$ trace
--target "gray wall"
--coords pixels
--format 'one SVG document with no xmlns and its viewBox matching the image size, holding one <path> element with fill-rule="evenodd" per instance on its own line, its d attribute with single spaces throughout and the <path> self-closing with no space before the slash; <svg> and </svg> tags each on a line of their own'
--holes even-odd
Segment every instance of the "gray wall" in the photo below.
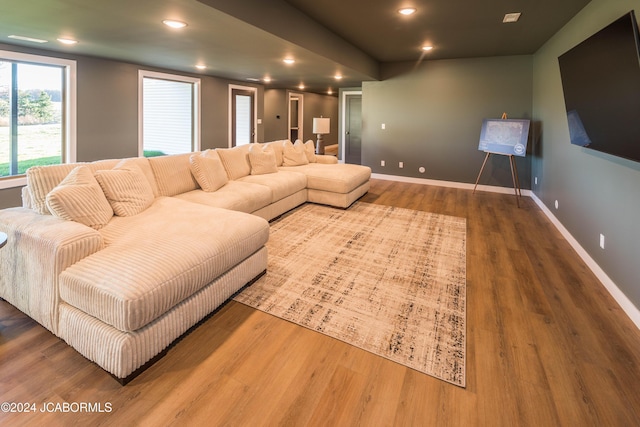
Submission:
<svg viewBox="0 0 640 427">
<path fill-rule="evenodd" d="M 331 119 L 331 133 L 323 137 L 325 145 L 338 144 L 338 124 L 339 120 L 338 111 L 338 98 L 335 96 L 324 95 L 307 92 L 294 92 L 304 94 L 304 106 L 303 141 L 311 139 L 315 141 L 317 136 L 312 133 L 313 118 L 323 116 Z M 264 139 L 259 141 L 265 142 L 284 139 L 288 138 L 288 97 L 289 91 L 285 89 L 266 89 L 264 92 L 264 104 L 265 116 L 263 121 L 264 129 Z"/>
<path fill-rule="evenodd" d="M 532 56 L 513 56 L 509 57 L 427 61 L 417 67 L 413 64 L 390 64 L 383 67 L 383 75 L 388 79 L 378 82 L 363 82 L 363 112 L 362 161 L 376 173 L 468 183 L 474 183 L 486 154 L 477 150 L 483 118 L 500 118 L 504 111 L 511 118 L 531 119 L 532 115 Z M 493 155 L 488 163 L 481 180 L 480 184 L 513 187 L 508 157 Z M 516 159 L 522 189 L 530 188 L 530 156 Z M 423 175 L 417 170 L 423 166 L 426 171 Z M 404 162 L 404 168 L 400 170 L 398 162 Z M 385 168 L 380 165 L 382 159 L 386 162 Z M 386 130 L 380 129 L 384 122 Z"/>
<path fill-rule="evenodd" d="M 140 69 L 192 76 L 201 78 L 201 149 L 226 147 L 228 143 L 228 84 L 258 87 L 257 99 L 258 119 L 264 116 L 263 86 L 193 74 L 189 74 L 92 57 L 55 54 L 51 52 L 0 44 L 0 49 L 77 60 L 77 160 L 82 162 L 102 159 L 138 156 L 138 73 Z M 0 208 L 21 206 L 21 199 L 19 189 L 0 190 Z M 259 141 L 264 139 L 264 126 L 257 125 L 257 137 Z"/>
<path fill-rule="evenodd" d="M 640 307 L 640 195 L 640 163 L 627 160 L 570 145 L 562 87 L 557 57 L 624 14 L 633 9 L 640 13 L 640 0 L 593 0 L 542 48 L 534 55 L 534 118 L 542 123 L 540 144 L 532 163 L 532 176 L 538 177 L 538 185 L 533 186 L 534 192 L 636 307 Z M 599 248 L 599 233 L 605 234 L 605 250 Z M 554 204 L 557 199 L 560 207 L 555 209 Z"/>
</svg>

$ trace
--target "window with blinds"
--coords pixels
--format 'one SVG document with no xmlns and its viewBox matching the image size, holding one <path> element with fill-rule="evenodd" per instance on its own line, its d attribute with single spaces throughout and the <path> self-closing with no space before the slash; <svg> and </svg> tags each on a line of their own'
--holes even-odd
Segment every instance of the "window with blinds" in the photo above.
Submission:
<svg viewBox="0 0 640 427">
<path fill-rule="evenodd" d="M 194 79 L 182 76 L 147 72 L 141 72 L 141 142 L 142 154 L 147 157 L 185 153 L 200 150 L 198 133 L 199 125 L 198 103 L 199 95 L 199 79 Z"/>
</svg>

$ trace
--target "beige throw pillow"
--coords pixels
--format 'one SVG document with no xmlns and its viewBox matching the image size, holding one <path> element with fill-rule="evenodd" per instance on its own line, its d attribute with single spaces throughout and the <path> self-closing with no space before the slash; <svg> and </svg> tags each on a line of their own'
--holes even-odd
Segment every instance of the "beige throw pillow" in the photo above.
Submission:
<svg viewBox="0 0 640 427">
<path fill-rule="evenodd" d="M 126 166 L 122 166 L 109 170 L 101 170 L 95 172 L 95 177 L 114 212 L 118 216 L 131 216 L 136 215 L 144 211 L 153 203 L 154 197 L 153 191 L 142 170 L 136 164 L 129 164 Z"/>
<path fill-rule="evenodd" d="M 84 166 L 78 166 L 71 171 L 62 181 L 46 195 L 46 205 L 53 216 L 81 223 L 95 229 L 99 229 L 106 225 L 113 215 L 113 211 L 101 188 L 88 167 Z"/>
<path fill-rule="evenodd" d="M 224 167 L 216 151 L 212 150 L 207 150 L 200 153 L 197 153 L 190 156 L 190 164 L 191 172 L 204 192 L 213 192 L 224 186 L 228 181 L 228 177 Z"/>
<path fill-rule="evenodd" d="M 225 149 L 215 149 L 219 156 L 230 180 L 234 180 L 251 174 L 251 168 L 248 157 L 248 152 L 251 144 Z"/>
<path fill-rule="evenodd" d="M 305 150 L 304 146 L 302 143 L 295 145 L 289 141 L 284 142 L 283 159 L 283 166 L 294 166 L 305 165 L 309 163 Z"/>
<path fill-rule="evenodd" d="M 311 139 L 304 143 L 304 145 L 305 153 L 310 164 L 311 163 L 316 163 L 317 159 L 315 151 L 315 145 L 313 141 Z M 297 144 L 302 142 L 299 139 L 296 143 Z"/>
<path fill-rule="evenodd" d="M 254 144 L 249 151 L 249 159 L 251 166 L 251 175 L 257 175 L 274 173 L 278 173 L 276 155 L 273 149 L 269 146 L 261 146 L 261 144 Z"/>
</svg>

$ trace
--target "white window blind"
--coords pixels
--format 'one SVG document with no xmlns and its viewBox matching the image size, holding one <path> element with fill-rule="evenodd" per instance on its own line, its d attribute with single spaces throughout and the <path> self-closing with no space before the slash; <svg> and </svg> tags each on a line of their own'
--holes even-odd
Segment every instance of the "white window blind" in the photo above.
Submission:
<svg viewBox="0 0 640 427">
<path fill-rule="evenodd" d="M 197 149 L 194 135 L 196 114 L 194 82 L 188 82 L 149 77 L 143 77 L 143 111 L 142 115 L 143 139 L 142 143 L 144 156 L 166 155 L 190 152 Z"/>
<path fill-rule="evenodd" d="M 251 129 L 251 96 L 245 95 L 236 95 L 236 145 L 243 145 L 251 143 L 252 130 Z"/>
</svg>

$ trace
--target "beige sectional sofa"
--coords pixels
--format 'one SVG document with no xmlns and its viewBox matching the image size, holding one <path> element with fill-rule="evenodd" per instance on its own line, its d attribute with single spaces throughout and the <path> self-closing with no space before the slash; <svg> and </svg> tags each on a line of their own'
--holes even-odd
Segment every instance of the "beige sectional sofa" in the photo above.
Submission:
<svg viewBox="0 0 640 427">
<path fill-rule="evenodd" d="M 128 381 L 157 358 L 178 338 L 205 318 L 240 289 L 267 271 L 268 221 L 307 201 L 346 208 L 369 190 L 370 169 L 362 166 L 339 164 L 334 156 L 315 156 L 311 143 L 275 141 L 269 143 L 151 158 L 135 158 L 35 167 L 26 172 L 28 185 L 23 189 L 23 207 L 0 210 L 0 230 L 8 235 L 9 242 L 0 252 L 0 296 L 44 326 L 122 382 Z"/>
</svg>

